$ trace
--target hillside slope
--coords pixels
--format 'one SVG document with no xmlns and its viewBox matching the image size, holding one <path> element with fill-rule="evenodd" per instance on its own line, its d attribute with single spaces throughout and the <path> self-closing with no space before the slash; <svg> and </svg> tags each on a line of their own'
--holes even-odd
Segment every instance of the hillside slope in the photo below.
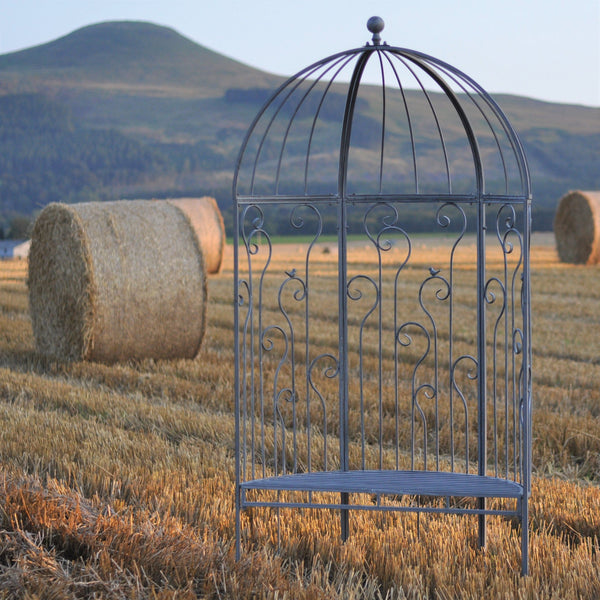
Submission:
<svg viewBox="0 0 600 600">
<path fill-rule="evenodd" d="M 186 38 L 170 28 L 149 23 L 124 21 L 99 23 L 82 28 L 51 42 L 24 50 L 0 56 L 0 72 L 6 84 L 14 86 L 17 90 L 35 85 L 44 85 L 48 87 L 67 86 L 71 88 L 94 88 L 151 92 L 163 91 L 171 96 L 193 91 L 201 95 L 220 96 L 230 85 L 273 85 L 277 78 L 212 51 Z"/>
<path fill-rule="evenodd" d="M 128 21 L 100 23 L 88 26 L 46 44 L 0 56 L 0 227 L 16 215 L 31 215 L 50 201 L 79 201 L 134 197 L 209 194 L 216 196 L 227 217 L 231 202 L 231 180 L 235 159 L 245 132 L 264 99 L 284 80 L 230 59 L 189 40 L 171 29 L 154 24 Z M 535 198 L 536 227 L 550 229 L 556 201 L 571 188 L 600 189 L 600 109 L 551 103 L 501 94 L 496 99 L 518 131 L 529 158 Z M 371 100 L 376 90 L 365 87 L 363 103 L 356 108 L 363 114 L 362 121 L 368 125 L 378 104 Z M 344 85 L 333 90 L 343 106 Z M 460 131 L 449 132 L 448 142 L 461 135 Z M 400 125 L 389 123 L 390 129 Z"/>
</svg>

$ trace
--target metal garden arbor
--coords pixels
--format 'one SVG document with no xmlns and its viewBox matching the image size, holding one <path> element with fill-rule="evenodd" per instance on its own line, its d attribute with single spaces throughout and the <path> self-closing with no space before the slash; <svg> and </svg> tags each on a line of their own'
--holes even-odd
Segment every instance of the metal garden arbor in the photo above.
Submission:
<svg viewBox="0 0 600 600">
<path fill-rule="evenodd" d="M 528 503 L 531 467 L 530 178 L 519 138 L 496 103 L 474 80 L 445 62 L 415 51 L 391 46 L 381 40 L 382 19 L 370 18 L 371 43 L 318 61 L 285 82 L 264 105 L 252 123 L 241 148 L 234 177 L 235 247 L 236 538 L 238 557 L 242 541 L 242 512 L 252 507 L 339 509 L 342 539 L 350 536 L 350 510 L 464 514 L 478 516 L 479 545 L 485 545 L 487 515 L 515 518 L 521 523 L 522 574 L 528 572 Z M 293 244 L 276 243 L 275 235 L 297 233 Z"/>
</svg>

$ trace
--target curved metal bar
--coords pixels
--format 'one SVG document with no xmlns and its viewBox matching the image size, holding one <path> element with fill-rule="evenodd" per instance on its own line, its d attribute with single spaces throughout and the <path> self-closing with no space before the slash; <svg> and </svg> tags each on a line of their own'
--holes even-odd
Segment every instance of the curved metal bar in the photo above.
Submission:
<svg viewBox="0 0 600 600">
<path fill-rule="evenodd" d="M 495 141 L 496 147 L 498 151 L 503 169 L 505 185 L 505 194 L 508 194 L 508 175 L 505 157 L 499 140 L 495 130 L 488 116 L 479 103 L 472 95 L 463 81 L 447 70 L 441 67 L 440 70 L 446 74 L 457 85 L 462 89 L 465 94 L 472 102 L 486 122 L 490 130 Z M 501 125 L 514 152 L 515 148 L 505 127 L 503 122 L 499 121 Z M 521 173 L 521 183 L 523 187 L 523 179 Z M 491 107 L 488 103 L 488 108 L 492 108 Z"/>
<path fill-rule="evenodd" d="M 250 186 L 250 194 L 254 195 L 254 186 L 257 167 L 265 142 L 276 119 L 286 102 L 301 85 L 305 79 L 299 78 L 297 80 L 289 82 L 294 84 L 280 103 L 271 118 L 260 141 L 258 148 L 255 155 Z M 311 73 L 310 73 L 305 76 L 308 77 Z M 273 99 L 278 96 L 274 96 Z"/>
<path fill-rule="evenodd" d="M 261 120 L 263 116 L 279 95 L 289 86 L 293 84 L 299 79 L 306 79 L 324 65 L 341 57 L 347 56 L 352 57 L 356 55 L 360 55 L 365 52 L 366 48 L 356 48 L 351 50 L 340 52 L 320 60 L 306 67 L 282 83 L 279 87 L 265 102 L 256 115 L 248 129 L 240 148 L 236 162 L 232 184 L 232 188 L 234 201 L 239 196 L 237 192 L 240 168 L 249 143 L 252 138 L 257 125 Z M 253 174 L 251 189 L 253 188 L 254 174 Z"/>
<path fill-rule="evenodd" d="M 466 94 L 488 124 L 496 143 L 505 174 L 505 183 L 507 180 L 506 161 L 503 150 L 489 116 L 477 99 L 481 98 L 497 120 L 507 137 L 517 164 L 525 199 L 531 198 L 531 187 L 528 167 L 520 140 L 503 112 L 490 95 L 469 76 L 445 62 L 423 53 L 403 48 L 379 45 L 359 48 L 335 54 L 311 65 L 283 83 L 258 113 L 250 127 L 242 144 L 236 165 L 233 183 L 233 195 L 237 198 L 238 175 L 244 155 L 258 123 L 266 111 L 285 88 L 301 79 L 306 80 L 320 68 L 335 60 L 348 58 L 348 62 L 355 56 L 367 56 L 376 51 L 384 56 L 390 62 L 390 56 L 396 57 L 409 69 L 405 59 L 416 64 L 439 84 L 441 89 L 452 102 L 465 128 L 475 159 L 477 180 L 482 184 L 477 186 L 480 193 L 484 193 L 483 176 L 479 177 L 477 171 L 477 158 L 481 161 L 478 149 L 473 145 L 466 116 L 449 85 L 442 76 L 447 77 Z M 413 71 L 413 78 L 422 85 L 420 77 Z M 443 149 L 447 161 L 446 147 L 444 142 Z M 401 92 L 405 101 L 403 89 L 400 83 Z M 447 179 L 451 177 L 447 168 Z M 254 187 L 254 173 L 251 186 Z M 413 132 L 410 139 L 414 140 Z M 396 71 L 395 76 L 400 80 Z M 413 160 L 415 155 L 413 148 Z"/>
<path fill-rule="evenodd" d="M 266 259 L 259 276 L 258 287 L 258 306 L 262 306 L 264 281 L 272 256 L 272 247 L 270 237 L 264 228 L 264 214 L 261 208 L 255 205 L 249 205 L 243 210 L 242 227 L 242 236 L 247 253 L 248 269 L 248 276 L 250 296 L 254 298 L 253 257 L 258 255 L 261 247 L 253 240 L 259 236 L 263 236 L 267 243 Z M 260 426 L 263 477 L 265 466 L 265 449 L 264 438 L 265 434 L 264 407 L 264 376 L 262 364 L 262 344 L 258 344 L 258 359 L 260 367 L 258 378 L 258 392 L 261 418 Z M 248 313 L 247 325 L 250 330 L 250 364 L 254 365 L 255 355 L 255 331 L 262 332 L 262 311 L 258 310 L 256 330 L 254 324 L 254 311 L 253 306 Z M 252 367 L 250 371 L 251 377 L 251 412 L 252 416 L 251 427 L 252 470 L 254 474 L 255 446 L 255 408 L 254 404 L 255 398 L 255 371 Z M 253 210 L 258 214 L 251 222 L 252 228 L 248 234 L 244 226 L 249 213 Z"/>
<path fill-rule="evenodd" d="M 258 236 L 263 236 L 267 243 L 268 249 L 266 259 L 259 276 L 258 291 L 258 305 L 262 306 L 263 285 L 265 276 L 271 260 L 272 252 L 272 247 L 269 235 L 264 228 L 264 213 L 258 205 L 247 205 L 242 212 L 241 228 L 242 238 L 247 252 L 249 288 L 251 297 L 254 298 L 254 281 L 252 259 L 259 253 L 260 247 L 255 240 Z M 252 459 L 251 467 L 254 478 L 255 468 L 255 442 L 256 438 L 255 423 L 255 399 L 257 394 L 261 415 L 260 428 L 263 477 L 265 472 L 265 451 L 264 438 L 265 434 L 263 377 L 262 360 L 262 346 L 259 342 L 258 351 L 260 368 L 258 376 L 258 393 L 256 389 L 255 372 L 254 368 L 250 368 L 250 387 L 251 391 L 250 410 L 252 416 L 251 425 L 251 437 Z M 250 364 L 254 365 L 255 355 L 255 331 L 262 332 L 262 311 L 258 311 L 258 321 L 256 330 L 254 324 L 254 311 L 252 307 L 248 314 L 248 325 L 250 332 Z M 249 234 L 246 230 L 245 225 L 252 210 L 257 214 L 251 221 L 251 229 Z"/>
<path fill-rule="evenodd" d="M 395 227 L 395 231 L 403 235 L 407 245 L 406 255 L 400 262 L 396 270 L 394 278 L 393 297 L 393 324 L 394 332 L 398 332 L 398 325 L 399 317 L 398 313 L 399 297 L 398 291 L 399 287 L 400 275 L 404 268 L 408 264 L 412 250 L 412 244 L 407 232 L 400 227 Z M 399 375 L 398 362 L 399 358 L 398 353 L 398 345 L 394 342 L 394 381 L 395 425 L 395 455 L 396 469 L 400 469 L 399 460 L 400 426 L 400 411 L 398 381 Z"/>
<path fill-rule="evenodd" d="M 402 54 L 409 54 L 434 65 L 443 70 L 448 74 L 452 73 L 461 80 L 466 82 L 482 98 L 502 124 L 504 129 L 507 133 L 516 157 L 521 177 L 522 184 L 525 188 L 524 193 L 525 198 L 531 198 L 531 185 L 530 181 L 529 170 L 520 139 L 504 113 L 496 102 L 478 83 L 465 73 L 445 62 L 432 56 L 416 51 L 403 48 L 394 47 L 388 49 L 393 52 L 398 52 Z"/>
<path fill-rule="evenodd" d="M 327 409 L 324 397 L 315 384 L 313 380 L 313 370 L 317 363 L 325 359 L 333 361 L 334 365 L 324 368 L 322 372 L 325 377 L 332 379 L 339 375 L 339 361 L 332 355 L 328 353 L 324 353 L 315 357 L 311 362 L 308 371 L 308 380 L 311 388 L 318 397 L 323 413 L 323 422 L 322 431 L 324 448 L 323 455 L 323 470 L 328 471 L 328 442 L 327 438 L 329 433 L 328 426 Z M 308 471 L 312 471 L 311 452 L 311 447 L 309 443 L 308 464 Z"/>
<path fill-rule="evenodd" d="M 285 418 L 282 413 L 280 405 L 282 398 L 287 402 L 291 402 L 295 405 L 297 401 L 293 391 L 289 388 L 282 388 L 278 393 L 275 388 L 274 392 L 276 396 L 274 400 L 274 405 L 276 418 L 274 424 L 278 418 L 280 423 L 281 445 L 281 460 L 280 458 L 281 469 L 279 472 L 278 468 L 277 439 L 277 431 L 274 429 L 274 475 L 283 475 L 287 474 L 287 446 Z M 294 467 L 292 472 L 296 472 L 296 451 L 293 451 L 294 461 Z"/>
<path fill-rule="evenodd" d="M 430 276 L 423 281 L 419 289 L 419 303 L 423 311 L 431 321 L 434 332 L 436 329 L 435 320 L 430 312 L 426 307 L 423 298 L 423 293 L 426 285 L 434 280 L 438 280 L 442 282 L 445 288 L 439 288 L 435 294 L 436 299 L 440 301 L 444 301 L 451 297 L 452 289 L 447 279 L 439 275 L 440 271 L 430 266 Z"/>
<path fill-rule="evenodd" d="M 338 173 L 338 195 L 343 201 L 346 197 L 347 189 L 347 177 L 349 152 L 353 119 L 357 96 L 361 80 L 366 64 L 370 57 L 371 53 L 362 53 L 359 57 L 355 66 L 349 86 L 342 125 L 342 131 L 340 141 L 340 149 Z M 342 207 L 344 203 L 342 200 Z"/>
<path fill-rule="evenodd" d="M 517 448 L 523 448 L 522 432 L 524 427 L 522 421 L 517 422 L 517 407 L 515 406 L 513 413 L 513 445 L 514 449 L 513 464 L 513 476 L 516 481 L 518 475 L 523 475 L 523 450 L 517 458 Z M 513 372 L 513 378 L 516 374 L 517 382 L 515 386 L 515 405 L 518 401 L 519 409 L 521 412 L 523 400 L 526 396 L 522 394 L 524 371 L 522 362 L 518 375 Z M 514 329 L 512 341 L 513 353 L 513 357 L 519 355 L 523 352 L 524 343 L 524 332 L 520 329 Z"/>
<path fill-rule="evenodd" d="M 503 315 L 507 314 L 507 294 L 505 284 L 497 277 L 492 277 L 486 282 L 484 290 L 484 299 L 489 304 L 494 304 L 496 300 L 496 296 L 490 289 L 494 283 L 499 286 L 502 296 L 502 303 L 498 314 L 494 323 L 492 345 L 493 350 L 492 357 L 492 371 L 493 391 L 492 396 L 493 418 L 494 464 L 495 476 L 498 477 L 498 442 L 497 419 L 498 387 L 498 371 L 497 358 L 498 334 Z M 506 342 L 504 346 L 505 350 L 504 354 L 506 359 Z M 505 388 L 505 405 L 507 391 Z M 505 450 L 508 452 L 508 445 Z M 505 369 L 508 364 L 505 363 Z M 508 418 L 507 412 L 505 417 Z"/>
<path fill-rule="evenodd" d="M 277 426 L 277 419 L 280 418 L 282 422 L 282 444 L 284 453 L 283 456 L 283 468 L 285 473 L 285 427 L 278 406 L 279 397 L 281 392 L 276 391 L 280 372 L 287 360 L 288 352 L 288 339 L 284 330 L 280 326 L 273 325 L 267 327 L 262 331 L 260 339 L 260 347 L 266 352 L 271 352 L 274 347 L 274 342 L 270 336 L 272 332 L 276 332 L 280 334 L 284 343 L 284 349 L 275 372 L 273 384 L 273 426 L 274 448 L 274 473 L 278 474 Z M 265 441 L 263 436 L 262 443 L 263 452 L 265 452 Z M 264 411 L 261 416 L 261 420 L 264 424 Z M 263 464 L 263 470 L 266 465 Z"/>
<path fill-rule="evenodd" d="M 515 455 L 514 462 L 514 476 L 516 481 L 518 472 L 522 485 L 530 492 L 528 485 L 529 473 L 529 469 L 524 467 L 528 464 L 531 466 L 530 448 L 527 448 L 527 438 L 530 434 L 529 429 L 531 424 L 527 422 L 526 417 L 531 409 L 531 377 L 530 373 L 526 373 L 524 365 L 527 357 L 523 355 L 523 361 L 518 375 L 519 388 L 522 392 L 519 398 L 519 422 L 518 435 L 516 429 L 514 433 L 515 444 L 518 436 L 518 446 L 521 450 L 518 459 Z M 520 337 L 522 341 L 523 347 L 516 339 L 514 343 L 519 350 L 520 355 L 525 344 L 524 332 L 519 330 L 515 332 L 515 338 Z M 525 382 L 525 376 L 529 380 L 527 384 Z"/>
<path fill-rule="evenodd" d="M 450 226 L 452 222 L 451 218 L 447 214 L 443 214 L 444 210 L 451 207 L 455 209 L 459 213 L 462 218 L 462 224 L 456 240 L 455 240 L 451 249 L 451 256 L 450 263 L 454 264 L 454 255 L 458 245 L 465 235 L 467 227 L 467 219 L 466 214 L 463 208 L 454 202 L 443 202 L 436 212 L 436 223 L 442 228 L 446 228 Z"/>
<path fill-rule="evenodd" d="M 399 215 L 396 207 L 388 203 L 374 203 L 365 213 L 363 217 L 363 229 L 376 249 L 378 258 L 377 271 L 378 280 L 375 286 L 377 292 L 378 312 L 378 401 L 379 427 L 379 468 L 383 469 L 383 451 L 384 445 L 383 436 L 384 430 L 383 407 L 383 382 L 384 378 L 383 369 L 383 308 L 382 297 L 384 284 L 383 275 L 382 252 L 389 252 L 393 245 L 387 235 L 393 232 L 402 234 L 408 238 L 405 232 L 397 226 Z M 375 236 L 370 230 L 368 224 L 369 218 L 374 209 L 381 207 L 390 210 L 391 214 L 385 215 L 381 218 L 380 229 Z M 395 411 L 398 416 L 398 406 L 396 401 Z M 396 429 L 396 439 L 398 439 L 398 429 Z"/>
<path fill-rule="evenodd" d="M 291 295 L 296 302 L 301 302 L 306 299 L 307 294 L 307 290 L 305 281 L 298 277 L 294 268 L 290 271 L 285 273 L 289 277 L 281 284 L 278 294 L 278 307 L 286 323 L 289 330 L 290 359 L 291 377 L 291 387 L 293 396 L 296 397 L 296 376 L 295 353 L 295 334 L 294 327 L 288 313 L 283 304 L 282 297 L 286 287 L 292 282 L 299 283 L 299 288 Z M 294 472 L 296 472 L 297 466 L 297 424 L 296 405 L 294 402 L 293 411 L 293 440 Z"/>
<path fill-rule="evenodd" d="M 384 232 L 397 231 L 401 231 L 401 229 L 396 227 L 399 217 L 397 208 L 388 202 L 378 202 L 371 205 L 366 211 L 363 217 L 363 228 L 368 238 L 373 244 L 378 251 L 386 251 L 391 249 L 392 245 L 390 240 L 385 240 L 384 245 L 381 244 L 381 237 Z M 382 207 L 391 211 L 391 215 L 387 215 L 382 217 L 383 228 L 378 231 L 377 234 L 372 233 L 368 224 L 368 220 L 372 212 L 376 209 L 381 209 Z"/>
<path fill-rule="evenodd" d="M 480 88 L 479 94 L 493 111 L 494 115 L 497 116 L 506 134 L 513 151 L 513 155 L 516 159 L 519 172 L 522 193 L 525 198 L 531 199 L 531 185 L 529 169 L 521 142 L 515 130 L 513 129 L 505 115 L 492 97 Z"/>
<path fill-rule="evenodd" d="M 346 53 L 341 53 L 330 58 L 320 61 L 309 67 L 290 79 L 277 90 L 265 105 L 259 115 L 261 117 L 287 87 L 291 85 L 291 88 L 279 104 L 268 124 L 262 137 L 255 155 L 250 186 L 250 194 L 254 195 L 254 185 L 257 166 L 263 148 L 272 126 L 283 107 L 297 89 L 312 75 L 321 67 L 328 63 L 331 59 L 356 54 L 356 52 L 351 51 Z M 237 187 L 237 176 L 243 155 L 240 151 L 239 162 L 234 175 L 234 186 Z M 249 133 L 254 130 L 261 118 L 257 118 L 251 126 Z M 244 141 L 243 146 L 244 150 L 251 137 L 248 135 L 248 139 Z"/>
<path fill-rule="evenodd" d="M 343 68 L 351 60 L 352 56 L 344 63 L 342 57 L 335 61 L 331 65 L 316 78 L 297 104 L 289 121 L 282 142 L 277 165 L 275 179 L 275 194 L 278 195 L 279 179 L 284 150 L 291 127 L 303 103 L 313 90 L 321 81 L 324 76 L 337 65 L 338 62 L 343 62 L 342 66 L 334 75 L 330 80 L 325 92 L 321 100 L 313 122 L 313 128 L 319 113 L 327 91 L 334 82 L 336 77 Z M 283 105 L 291 95 L 306 79 L 300 81 L 298 87 L 294 88 L 282 104 Z M 308 162 L 308 151 L 306 161 Z M 310 139 L 312 140 L 312 130 Z M 258 153 L 257 158 L 258 161 Z"/>
<path fill-rule="evenodd" d="M 342 52 L 315 62 L 288 79 L 267 99 L 256 115 L 247 131 L 239 151 L 236 163 L 232 185 L 234 202 L 238 196 L 237 191 L 239 173 L 248 145 L 254 134 L 255 129 L 265 113 L 273 104 L 276 98 L 289 86 L 298 82 L 299 79 L 307 78 L 321 67 L 331 61 L 336 59 L 341 56 L 353 55 L 359 53 L 359 48 L 353 51 Z M 254 177 L 257 161 L 255 161 L 250 188 L 253 189 L 254 183 Z M 277 113 L 278 113 L 283 103 L 278 108 Z"/>
<path fill-rule="evenodd" d="M 452 294 L 452 289 L 448 281 L 443 277 L 439 275 L 439 271 L 432 267 L 430 270 L 431 276 L 424 280 L 419 289 L 419 303 L 421 308 L 428 318 L 431 324 L 433 341 L 434 365 L 434 383 L 433 388 L 435 391 L 435 421 L 436 443 L 436 467 L 439 471 L 439 412 L 438 401 L 439 379 L 438 342 L 438 329 L 434 317 L 425 305 L 423 298 L 423 293 L 426 285 L 435 280 L 439 280 L 444 284 L 446 289 L 441 288 L 436 291 L 435 298 L 440 301 L 448 300 Z"/>
<path fill-rule="evenodd" d="M 418 170 L 416 156 L 415 142 L 413 130 L 412 121 L 408 107 L 406 96 L 400 77 L 392 61 L 387 53 L 383 53 L 393 72 L 401 94 L 403 103 L 404 111 L 406 115 L 411 147 L 414 177 L 415 187 L 415 193 L 419 194 L 419 183 Z"/>
<path fill-rule="evenodd" d="M 417 389 L 416 382 L 417 374 L 420 366 L 425 360 L 430 352 L 431 344 L 431 337 L 429 333 L 423 325 L 414 321 L 410 321 L 401 325 L 398 329 L 395 335 L 396 342 L 402 346 L 407 347 L 411 345 L 413 340 L 411 336 L 403 330 L 411 326 L 421 330 L 427 340 L 427 345 L 424 353 L 418 358 L 413 369 L 411 381 L 411 470 L 414 470 L 415 438 L 415 406 Z"/>
<path fill-rule="evenodd" d="M 350 57 L 343 57 L 339 59 L 342 63 L 339 68 L 330 80 L 323 92 L 322 96 L 317 108 L 312 124 L 307 145 L 307 149 L 304 172 L 304 194 L 307 195 L 308 191 L 308 168 L 312 145 L 313 138 L 316 125 L 322 106 L 330 88 L 339 74 L 348 64 L 354 56 L 352 54 Z"/>
<path fill-rule="evenodd" d="M 450 376 L 451 384 L 461 399 L 465 416 L 465 473 L 469 473 L 470 462 L 469 447 L 469 413 L 467 401 L 463 392 L 456 380 L 455 373 L 460 362 L 464 360 L 470 360 L 473 364 L 474 371 L 467 371 L 467 377 L 472 380 L 476 380 L 478 371 L 478 361 L 472 355 L 462 355 L 456 359 L 452 366 Z M 454 424 L 452 417 L 451 422 L 451 463 L 452 471 L 454 471 L 454 462 L 455 458 L 454 443 Z M 453 416 L 453 405 L 450 406 L 451 414 Z"/>
<path fill-rule="evenodd" d="M 483 172 L 483 166 L 480 152 L 474 131 L 458 99 L 446 81 L 425 61 L 421 60 L 417 53 L 401 55 L 417 65 L 423 70 L 437 83 L 453 105 L 463 125 L 472 152 L 477 184 L 477 191 L 479 195 L 483 195 L 485 191 Z M 446 159 L 446 165 L 449 182 L 450 180 L 449 169 L 444 144 L 444 152 Z M 434 110 L 434 112 L 437 124 L 437 115 Z M 451 193 L 450 182 L 449 184 L 449 193 Z M 417 80 L 422 85 L 418 77 Z M 403 57 L 401 60 L 404 63 Z"/>
<path fill-rule="evenodd" d="M 240 221 L 241 227 L 242 240 L 245 246 L 248 255 L 256 254 L 258 252 L 259 248 L 257 243 L 251 241 L 253 237 L 256 237 L 259 233 L 264 231 L 264 213 L 260 206 L 253 204 L 245 207 Z M 251 221 L 252 228 L 249 234 L 246 230 L 245 224 L 247 223 L 248 215 L 251 211 L 256 211 L 257 214 Z"/>
<path fill-rule="evenodd" d="M 448 282 L 450 292 L 449 296 L 448 317 L 448 325 L 449 329 L 448 336 L 449 341 L 448 358 L 449 372 L 452 373 L 454 361 L 454 279 L 455 254 L 457 249 L 466 232 L 467 226 L 467 218 L 463 207 L 451 202 L 444 202 L 438 209 L 436 213 L 436 221 L 440 228 L 444 229 L 449 227 L 452 223 L 451 217 L 447 214 L 446 210 L 452 208 L 457 211 L 462 220 L 457 237 L 454 241 L 450 253 Z M 449 396 L 450 414 L 451 448 L 453 447 L 453 416 L 452 412 L 454 388 L 451 384 L 448 392 Z M 454 453 L 452 449 L 451 455 L 452 471 L 454 468 Z"/>
<path fill-rule="evenodd" d="M 317 220 L 317 227 L 312 239 L 310 240 L 307 251 L 307 257 L 310 253 L 314 245 L 322 232 L 322 218 L 321 214 L 315 206 L 306 202 L 305 204 L 297 204 L 293 206 L 290 215 L 289 222 L 293 229 L 300 230 L 304 228 L 306 224 L 304 218 L 299 212 L 304 209 L 313 213 Z"/>
<path fill-rule="evenodd" d="M 357 281 L 365 281 L 372 285 L 375 292 L 375 297 L 374 301 L 363 316 L 359 328 L 358 356 L 359 364 L 359 397 L 361 417 L 360 416 L 362 469 L 366 469 L 365 458 L 365 423 L 364 419 L 365 415 L 364 404 L 364 376 L 363 361 L 364 351 L 363 347 L 365 326 L 370 316 L 375 310 L 380 303 L 380 288 L 376 282 L 370 277 L 365 275 L 358 275 L 353 277 L 348 281 L 347 294 L 348 298 L 353 301 L 360 301 L 363 297 L 363 293 L 357 286 Z M 354 285 L 357 291 L 351 290 Z"/>
<path fill-rule="evenodd" d="M 319 210 L 312 204 L 305 203 L 296 205 L 292 210 L 290 217 L 290 223 L 295 230 L 302 230 L 305 226 L 305 221 L 300 212 L 303 209 L 313 213 L 317 220 L 317 225 L 312 238 L 308 244 L 304 264 L 305 271 L 304 288 L 304 293 L 302 298 L 295 298 L 304 300 L 304 329 L 305 339 L 304 346 L 305 368 L 306 419 L 306 429 L 308 449 L 308 469 L 310 472 L 311 466 L 311 438 L 312 434 L 309 397 L 310 383 L 309 378 L 310 364 L 311 334 L 309 325 L 310 321 L 310 258 L 314 247 L 322 232 L 323 226 L 322 216 Z"/>
<path fill-rule="evenodd" d="M 428 470 L 428 428 L 426 416 L 418 400 L 419 394 L 422 392 L 427 399 L 435 399 L 437 406 L 437 391 L 435 387 L 428 383 L 424 383 L 419 386 L 416 389 L 413 396 L 413 407 L 417 407 L 416 408 L 421 420 L 423 427 L 423 470 Z M 439 452 L 436 452 L 436 470 L 439 470 Z"/>
<path fill-rule="evenodd" d="M 382 110 L 381 112 L 382 116 L 381 129 L 380 153 L 379 176 L 379 193 L 382 194 L 383 178 L 383 168 L 384 158 L 385 142 L 386 120 L 386 90 L 385 73 L 381 56 L 381 51 L 377 51 L 377 55 L 379 62 L 381 77 Z"/>
<path fill-rule="evenodd" d="M 246 288 L 248 299 L 247 304 L 248 308 L 244 321 L 242 338 L 241 343 L 238 338 L 236 345 L 238 361 L 236 375 L 237 377 L 236 394 L 238 401 L 236 416 L 238 416 L 241 408 L 242 416 L 241 430 L 242 432 L 242 442 L 239 446 L 238 450 L 241 454 L 242 459 L 241 463 L 240 478 L 246 479 L 247 453 L 247 444 L 248 402 L 246 378 L 248 377 L 248 355 L 247 349 L 248 330 L 252 315 L 253 305 L 250 285 L 247 280 L 239 280 L 237 288 L 239 290 Z M 238 303 L 236 309 L 237 325 L 234 334 L 239 337 L 239 308 L 243 303 L 243 296 L 241 292 L 238 292 Z M 255 451 L 252 447 L 251 451 L 252 457 Z M 240 352 L 240 344 L 244 351 Z M 242 359 L 240 364 L 239 354 Z M 238 423 L 238 431 L 240 427 L 240 423 Z M 237 373 L 241 370 L 241 374 Z"/>
<path fill-rule="evenodd" d="M 349 457 L 350 450 L 349 427 L 348 339 L 347 304 L 347 259 L 346 255 L 347 241 L 347 211 L 346 202 L 348 165 L 351 131 L 359 85 L 367 62 L 372 53 L 363 51 L 359 56 L 353 71 L 347 94 L 341 133 L 338 170 L 337 193 L 339 199 L 338 206 L 338 327 L 339 341 L 338 348 L 340 365 L 339 390 L 339 411 L 340 433 L 339 439 L 340 453 L 340 466 L 342 471 L 348 471 L 350 466 Z M 341 521 L 341 536 L 343 540 L 347 540 L 349 535 L 349 514 L 347 510 L 342 510 L 340 515 Z M 348 493 L 341 493 L 341 503 L 346 505 L 349 501 Z"/>
<path fill-rule="evenodd" d="M 521 233 L 515 227 L 516 216 L 514 206 L 505 204 L 497 211 L 496 226 L 497 237 L 503 252 L 504 279 L 506 291 L 506 300 L 508 304 L 510 288 L 510 314 L 508 309 L 505 314 L 505 374 L 504 378 L 505 392 L 505 445 L 506 449 L 505 464 L 505 475 L 509 476 L 509 391 L 512 402 L 513 422 L 512 426 L 513 458 L 514 472 L 516 478 L 517 434 L 517 405 L 518 392 L 515 351 L 513 343 L 509 344 L 509 334 L 513 339 L 516 326 L 515 303 L 515 296 L 516 280 L 523 261 L 523 246 Z M 520 251 L 516 257 L 516 261 L 509 280 L 508 265 L 508 256 L 514 253 L 514 245 L 509 239 L 509 235 L 516 237 Z M 513 378 L 509 381 L 509 367 Z"/>
<path fill-rule="evenodd" d="M 362 319 L 359 328 L 364 329 L 366 321 L 370 315 L 375 309 L 379 303 L 379 296 L 377 283 L 369 276 L 361 274 L 352 277 L 348 282 L 347 289 L 348 298 L 354 301 L 358 301 L 363 298 L 363 294 L 358 288 L 354 293 L 351 288 L 353 284 L 360 280 L 367 281 L 372 284 L 375 290 L 376 297 L 374 302 Z"/>
<path fill-rule="evenodd" d="M 440 140 L 443 153 L 446 172 L 446 176 L 448 193 L 452 194 L 452 186 L 447 149 L 437 112 L 434 107 L 430 96 L 422 82 L 410 65 L 405 61 L 403 56 L 398 54 L 393 53 L 398 59 L 413 76 L 421 89 L 425 97 L 433 115 Z M 444 90 L 443 81 L 435 77 L 424 65 L 417 63 L 426 72 L 439 84 Z M 406 58 L 411 58 L 407 56 Z"/>
</svg>

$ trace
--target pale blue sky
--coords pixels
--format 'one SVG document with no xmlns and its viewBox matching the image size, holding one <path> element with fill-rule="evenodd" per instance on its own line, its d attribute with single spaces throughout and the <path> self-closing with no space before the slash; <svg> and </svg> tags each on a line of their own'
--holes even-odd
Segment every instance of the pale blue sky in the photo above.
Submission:
<svg viewBox="0 0 600 600">
<path fill-rule="evenodd" d="M 245 63 L 273 73 L 291 75 L 313 62 L 336 52 L 362 45 L 371 38 L 364 25 L 370 16 L 380 15 L 387 24 L 382 36 L 389 44 L 423 51 L 452 64 L 465 72 L 492 93 L 511 93 L 550 101 L 600 106 L 600 0 L 253 0 L 0 0 L 0 54 L 48 42 L 85 25 L 110 20 L 139 20 L 169 26 L 196 42 Z"/>
</svg>

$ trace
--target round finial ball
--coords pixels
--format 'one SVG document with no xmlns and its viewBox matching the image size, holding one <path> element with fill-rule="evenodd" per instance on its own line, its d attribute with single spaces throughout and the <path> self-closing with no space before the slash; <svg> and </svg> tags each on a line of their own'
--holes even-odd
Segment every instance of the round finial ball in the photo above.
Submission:
<svg viewBox="0 0 600 600">
<path fill-rule="evenodd" d="M 379 34 L 384 28 L 385 24 L 383 18 L 376 16 L 370 17 L 367 23 L 367 27 L 370 32 L 374 34 Z"/>
</svg>

